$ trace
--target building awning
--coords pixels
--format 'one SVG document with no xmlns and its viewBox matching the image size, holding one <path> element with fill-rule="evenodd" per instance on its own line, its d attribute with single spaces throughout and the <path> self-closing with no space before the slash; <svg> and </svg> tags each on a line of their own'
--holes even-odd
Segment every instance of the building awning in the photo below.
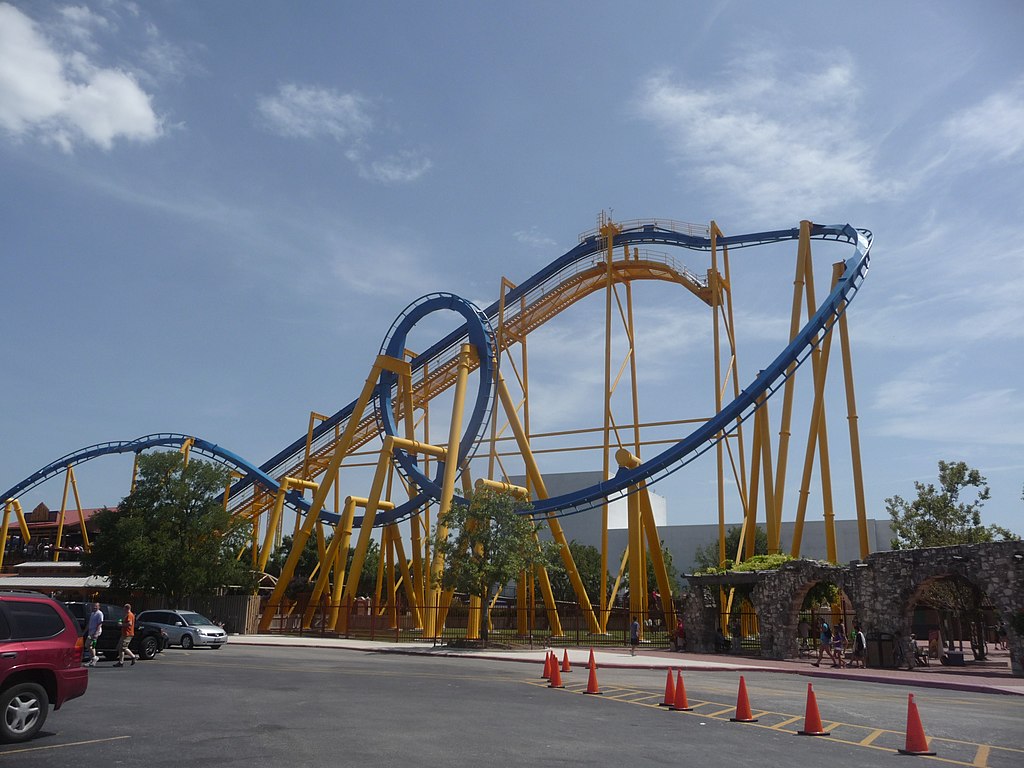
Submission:
<svg viewBox="0 0 1024 768">
<path fill-rule="evenodd" d="M 20 576 L 0 577 L 0 590 L 15 589 L 25 589 L 50 591 L 80 589 L 93 589 L 98 590 L 110 588 L 110 578 L 90 575 L 86 576 L 79 576 Z"/>
</svg>

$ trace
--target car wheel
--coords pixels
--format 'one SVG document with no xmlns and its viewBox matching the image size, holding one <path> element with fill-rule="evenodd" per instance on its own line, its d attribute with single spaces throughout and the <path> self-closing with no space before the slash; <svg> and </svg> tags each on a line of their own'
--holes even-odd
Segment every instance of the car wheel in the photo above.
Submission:
<svg viewBox="0 0 1024 768">
<path fill-rule="evenodd" d="M 148 637 L 143 640 L 140 651 L 142 658 L 146 660 L 151 660 L 155 657 L 159 650 L 159 643 L 155 637 Z"/>
<path fill-rule="evenodd" d="M 186 650 L 192 649 L 194 645 L 194 641 L 191 635 L 187 634 L 183 634 L 181 640 L 181 647 Z"/>
<path fill-rule="evenodd" d="M 36 683 L 27 682 L 11 686 L 0 695 L 0 711 L 3 715 L 0 719 L 0 740 L 10 743 L 24 741 L 31 738 L 40 730 L 48 715 L 49 703 L 45 689 Z"/>
</svg>

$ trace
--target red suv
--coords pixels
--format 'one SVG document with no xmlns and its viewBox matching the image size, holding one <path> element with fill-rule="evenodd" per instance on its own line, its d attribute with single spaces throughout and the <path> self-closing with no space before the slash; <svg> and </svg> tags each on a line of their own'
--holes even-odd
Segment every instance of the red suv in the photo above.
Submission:
<svg viewBox="0 0 1024 768">
<path fill-rule="evenodd" d="M 0 742 L 20 742 L 33 737 L 45 723 L 51 703 L 56 710 L 66 701 L 84 694 L 88 683 L 88 670 L 81 665 L 83 641 L 75 621 L 60 603 L 39 593 L 21 592 L 0 592 Z"/>
</svg>

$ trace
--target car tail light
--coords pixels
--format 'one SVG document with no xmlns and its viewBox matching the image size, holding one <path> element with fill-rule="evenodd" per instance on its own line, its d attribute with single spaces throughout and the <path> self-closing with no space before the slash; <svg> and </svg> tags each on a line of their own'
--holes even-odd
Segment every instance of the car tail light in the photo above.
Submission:
<svg viewBox="0 0 1024 768">
<path fill-rule="evenodd" d="M 77 652 L 82 653 L 84 649 L 84 639 L 82 636 L 78 636 L 75 643 L 75 648 Z"/>
</svg>

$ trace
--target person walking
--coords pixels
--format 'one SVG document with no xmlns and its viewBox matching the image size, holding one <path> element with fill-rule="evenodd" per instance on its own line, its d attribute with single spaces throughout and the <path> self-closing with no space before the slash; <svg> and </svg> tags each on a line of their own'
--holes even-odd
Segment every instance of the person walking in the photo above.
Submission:
<svg viewBox="0 0 1024 768">
<path fill-rule="evenodd" d="M 834 661 L 833 666 L 841 668 L 846 667 L 845 655 L 847 640 L 844 622 L 840 621 L 835 627 L 832 644 L 832 650 Z"/>
<path fill-rule="evenodd" d="M 832 634 L 828 621 L 822 620 L 820 627 L 818 655 L 817 659 L 812 665 L 816 667 L 820 666 L 823 655 L 826 654 L 835 662 L 832 652 Z"/>
<path fill-rule="evenodd" d="M 851 668 L 866 668 L 866 638 L 860 624 L 856 622 L 854 624 L 853 649 L 851 659 Z"/>
<path fill-rule="evenodd" d="M 114 665 L 116 667 L 123 667 L 126 653 L 130 658 L 131 664 L 133 667 L 138 657 L 129 647 L 134 637 L 135 631 L 135 616 L 131 609 L 131 604 L 125 604 L 124 607 L 126 615 L 121 624 L 121 633 L 118 660 Z"/>
<path fill-rule="evenodd" d="M 630 641 L 631 655 L 635 656 L 640 637 L 640 627 L 638 619 L 635 616 L 630 628 Z"/>
<path fill-rule="evenodd" d="M 93 609 L 88 618 L 86 630 L 86 643 L 87 647 L 90 652 L 90 658 L 86 665 L 91 667 L 95 667 L 99 658 L 97 647 L 97 642 L 99 637 L 102 632 L 102 625 L 104 618 L 98 602 L 93 604 Z"/>
</svg>

